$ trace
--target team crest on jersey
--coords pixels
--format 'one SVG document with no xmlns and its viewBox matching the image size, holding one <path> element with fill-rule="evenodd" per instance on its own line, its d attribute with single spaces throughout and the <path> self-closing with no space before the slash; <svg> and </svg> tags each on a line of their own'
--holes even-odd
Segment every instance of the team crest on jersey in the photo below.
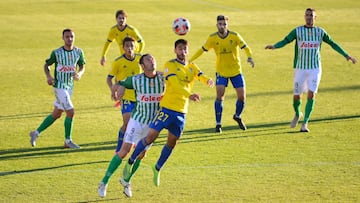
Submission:
<svg viewBox="0 0 360 203">
<path fill-rule="evenodd" d="M 126 66 L 125 64 L 123 67 L 124 69 L 128 67 Z"/>
</svg>

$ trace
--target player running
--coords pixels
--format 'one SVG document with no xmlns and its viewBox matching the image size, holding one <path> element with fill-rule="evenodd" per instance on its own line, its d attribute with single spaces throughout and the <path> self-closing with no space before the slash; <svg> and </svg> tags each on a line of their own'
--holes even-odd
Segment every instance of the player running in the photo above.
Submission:
<svg viewBox="0 0 360 203">
<path fill-rule="evenodd" d="M 247 60 L 254 69 L 254 64 L 251 50 L 239 33 L 228 30 L 228 17 L 220 14 L 217 18 L 217 27 L 218 31 L 210 35 L 205 43 L 194 55 L 189 61 L 193 61 L 203 54 L 206 50 L 206 52 L 213 48 L 217 58 L 216 61 L 216 99 L 214 103 L 216 123 L 215 132 L 220 133 L 222 132 L 222 115 L 225 96 L 225 91 L 229 81 L 230 80 L 236 92 L 237 96 L 235 114 L 234 112 L 233 118 L 237 123 L 240 129 L 244 130 L 248 129 L 241 118 L 241 115 L 245 107 L 246 97 L 246 89 L 245 80 L 242 72 L 239 53 L 240 49 L 244 50 L 247 57 Z"/>
<path fill-rule="evenodd" d="M 168 135 L 167 142 L 163 148 L 160 156 L 156 164 L 152 166 L 154 175 L 153 179 L 155 186 L 160 186 L 160 170 L 170 156 L 180 137 L 184 129 L 186 114 L 188 110 L 189 100 L 196 101 L 200 101 L 200 95 L 192 92 L 194 81 L 198 80 L 212 88 L 214 84 L 212 79 L 204 75 L 197 65 L 193 63 L 188 63 L 186 57 L 188 53 L 188 43 L 185 39 L 180 39 L 175 42 L 175 49 L 176 59 L 173 59 L 165 63 L 165 69 L 164 73 L 166 90 L 160 103 L 160 110 L 156 115 L 155 119 L 150 124 L 150 129 L 146 137 L 141 139 L 137 144 L 135 149 L 124 168 L 123 175 L 124 179 L 131 177 L 132 172 L 136 166 L 136 161 L 141 153 L 156 140 L 161 130 L 165 128 L 168 129 Z"/>
<path fill-rule="evenodd" d="M 107 83 L 109 88 L 111 92 L 111 98 L 116 101 L 119 100 L 115 96 L 112 90 L 114 77 L 116 82 L 122 80 L 126 79 L 127 77 L 135 75 L 141 73 L 141 67 L 139 62 L 141 55 L 135 53 L 135 39 L 131 37 L 125 37 L 123 41 L 123 48 L 125 52 L 122 56 L 118 57 L 112 64 L 111 70 L 107 77 Z M 116 153 L 120 150 L 125 132 L 130 118 L 131 112 L 133 111 L 136 102 L 135 93 L 133 89 L 127 89 L 124 96 L 122 97 L 121 102 L 122 103 L 121 108 L 123 123 L 118 132 L 118 141 L 117 146 L 115 150 Z"/>
<path fill-rule="evenodd" d="M 62 114 L 65 110 L 66 116 L 64 123 L 65 131 L 65 139 L 64 148 L 79 148 L 81 147 L 72 141 L 72 134 L 74 111 L 74 107 L 71 98 L 74 85 L 74 80 L 80 80 L 85 71 L 85 58 L 82 49 L 74 46 L 75 40 L 75 34 L 73 30 L 69 29 L 64 29 L 62 35 L 64 46 L 52 51 L 50 57 L 45 61 L 44 70 L 47 80 L 48 85 L 53 86 L 56 99 L 54 103 L 54 109 L 52 113 L 45 118 L 38 128 L 30 133 L 30 142 L 33 147 L 36 146 L 36 141 L 42 131 L 43 131 L 53 124 Z M 54 77 L 51 76 L 50 71 L 50 66 L 55 63 L 54 72 Z M 77 70 L 77 65 L 80 68 Z"/>
<path fill-rule="evenodd" d="M 135 90 L 136 96 L 136 110 L 131 113 L 131 115 L 120 151 L 113 157 L 103 178 L 98 187 L 98 195 L 105 198 L 109 179 L 127 155 L 133 145 L 146 136 L 149 130 L 149 123 L 154 117 L 159 108 L 159 104 L 164 90 L 164 77 L 162 73 L 156 71 L 156 62 L 154 57 L 149 54 L 145 54 L 140 59 L 140 63 L 144 73 L 129 77 L 124 81 L 120 81 L 119 84 L 115 85 L 113 89 L 115 93 L 116 98 L 121 99 L 124 94 L 125 88 Z M 130 180 L 138 168 L 142 159 L 145 155 L 145 151 L 143 151 L 136 160 L 132 169 L 130 176 L 125 178 L 121 177 L 120 182 L 124 187 L 124 194 L 129 197 L 132 197 L 132 193 L 131 189 Z M 151 146 L 149 146 L 144 150 L 146 150 Z"/>
</svg>

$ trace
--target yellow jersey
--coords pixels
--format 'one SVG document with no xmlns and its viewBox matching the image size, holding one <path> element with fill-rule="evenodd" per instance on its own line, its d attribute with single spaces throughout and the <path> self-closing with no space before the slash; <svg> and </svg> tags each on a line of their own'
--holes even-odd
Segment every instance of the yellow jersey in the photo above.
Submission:
<svg viewBox="0 0 360 203">
<path fill-rule="evenodd" d="M 205 84 L 206 84 L 210 78 L 204 75 L 203 73 L 196 64 L 192 63 L 185 64 L 181 62 L 176 59 L 174 59 L 165 63 L 164 78 L 165 76 L 165 91 L 163 97 L 160 102 L 160 106 L 177 112 L 183 113 L 187 113 L 188 109 L 189 101 L 189 97 L 192 93 L 193 85 L 195 80 L 198 80 Z"/>
<path fill-rule="evenodd" d="M 228 35 L 223 38 L 219 36 L 217 32 L 210 35 L 200 51 L 202 53 L 196 53 L 190 61 L 193 61 L 203 53 L 203 51 L 208 51 L 214 49 L 216 56 L 216 71 L 220 76 L 227 77 L 232 77 L 242 73 L 239 52 L 240 49 L 244 49 L 245 52 L 248 58 L 252 57 L 251 49 L 247 45 L 238 32 L 228 31 Z"/>
<path fill-rule="evenodd" d="M 141 55 L 139 54 L 135 54 L 135 58 L 132 60 L 127 59 L 124 54 L 121 56 L 115 59 L 115 60 L 112 64 L 110 73 L 109 73 L 108 77 L 115 77 L 116 81 L 125 80 L 128 76 L 133 76 L 142 72 L 141 66 L 140 66 L 139 62 Z M 123 98 L 125 100 L 136 101 L 135 95 L 135 91 L 132 89 L 126 89 Z"/>
<path fill-rule="evenodd" d="M 115 24 L 114 26 L 110 28 L 110 30 L 108 34 L 107 41 L 106 41 L 102 52 L 102 56 L 106 56 L 107 53 L 110 45 L 115 39 L 119 47 L 120 53 L 120 55 L 124 54 L 125 52 L 123 48 L 123 39 L 128 36 L 129 36 L 133 37 L 136 41 L 136 48 L 135 52 L 137 53 L 141 53 L 144 49 L 145 43 L 142 37 L 136 28 L 131 26 L 127 24 L 125 28 L 121 31 Z"/>
</svg>

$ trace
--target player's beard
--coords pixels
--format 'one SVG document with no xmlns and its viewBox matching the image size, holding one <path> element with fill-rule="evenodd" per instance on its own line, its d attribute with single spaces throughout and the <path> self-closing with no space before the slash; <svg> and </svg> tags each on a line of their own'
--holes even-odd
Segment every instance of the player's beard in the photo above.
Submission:
<svg viewBox="0 0 360 203">
<path fill-rule="evenodd" d="M 177 59 L 183 62 L 185 61 L 185 55 L 183 54 L 177 54 Z"/>
</svg>

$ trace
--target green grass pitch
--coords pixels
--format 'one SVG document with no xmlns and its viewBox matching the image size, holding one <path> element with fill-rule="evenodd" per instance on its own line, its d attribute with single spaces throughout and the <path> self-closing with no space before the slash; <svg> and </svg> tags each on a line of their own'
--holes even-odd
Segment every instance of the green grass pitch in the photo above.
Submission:
<svg viewBox="0 0 360 203">
<path fill-rule="evenodd" d="M 299 128 L 289 129 L 289 123 L 293 116 L 292 103 L 292 76 L 293 44 L 274 51 L 264 50 L 265 45 L 279 41 L 296 26 L 304 24 L 304 10 L 308 7 L 316 7 L 318 16 L 316 24 L 326 29 L 333 39 L 352 55 L 360 59 L 360 1 L 348 0 L 307 0 L 301 1 L 279 0 L 266 1 L 258 0 L 242 1 L 198 0 L 170 1 L 154 0 L 145 1 L 137 0 L 109 1 L 61 0 L 57 1 L 41 0 L 2 0 L 0 4 L 0 106 L 0 202 L 210 202 L 360 202 L 360 67 L 347 61 L 325 43 L 322 48 L 323 73 L 315 108 L 309 125 L 311 132 L 306 134 L 298 132 Z M 223 134 L 213 134 L 215 126 L 213 104 L 216 91 L 197 82 L 193 91 L 201 94 L 202 102 L 190 104 L 185 131 L 178 145 L 162 171 L 160 187 L 153 187 L 151 165 L 156 161 L 167 136 L 162 133 L 144 160 L 133 180 L 133 199 L 126 198 L 118 181 L 122 171 L 123 163 L 110 180 L 107 197 L 103 199 L 97 196 L 97 186 L 113 156 L 118 129 L 122 123 L 119 109 L 114 109 L 105 80 L 110 68 L 111 61 L 117 56 L 118 46 L 112 43 L 105 68 L 99 65 L 100 56 L 109 28 L 115 24 L 115 11 L 119 9 L 125 9 L 128 13 L 128 23 L 138 28 L 146 43 L 145 52 L 156 56 L 159 70 L 166 61 L 174 57 L 173 44 L 178 37 L 171 30 L 172 21 L 177 17 L 187 17 L 191 23 L 191 32 L 183 38 L 190 41 L 190 56 L 201 47 L 209 34 L 216 31 L 216 15 L 221 14 L 230 16 L 229 29 L 240 33 L 252 49 L 256 66 L 254 70 L 246 63 L 245 54 L 241 53 L 243 70 L 247 84 L 247 103 L 243 118 L 249 128 L 246 132 L 240 131 L 232 119 L 235 106 L 235 94 L 232 88 L 227 88 L 223 117 Z M 30 147 L 28 132 L 39 125 L 47 114 L 52 111 L 54 98 L 51 87 L 47 86 L 42 65 L 52 50 L 62 45 L 61 30 L 67 27 L 74 28 L 76 35 L 75 45 L 83 48 L 87 60 L 85 76 L 75 84 L 73 98 L 76 113 L 72 138 L 83 148 L 77 150 L 63 149 L 63 117 L 42 133 L 35 148 Z M 214 76 L 215 53 L 209 51 L 195 61 L 207 75 Z"/>
</svg>

